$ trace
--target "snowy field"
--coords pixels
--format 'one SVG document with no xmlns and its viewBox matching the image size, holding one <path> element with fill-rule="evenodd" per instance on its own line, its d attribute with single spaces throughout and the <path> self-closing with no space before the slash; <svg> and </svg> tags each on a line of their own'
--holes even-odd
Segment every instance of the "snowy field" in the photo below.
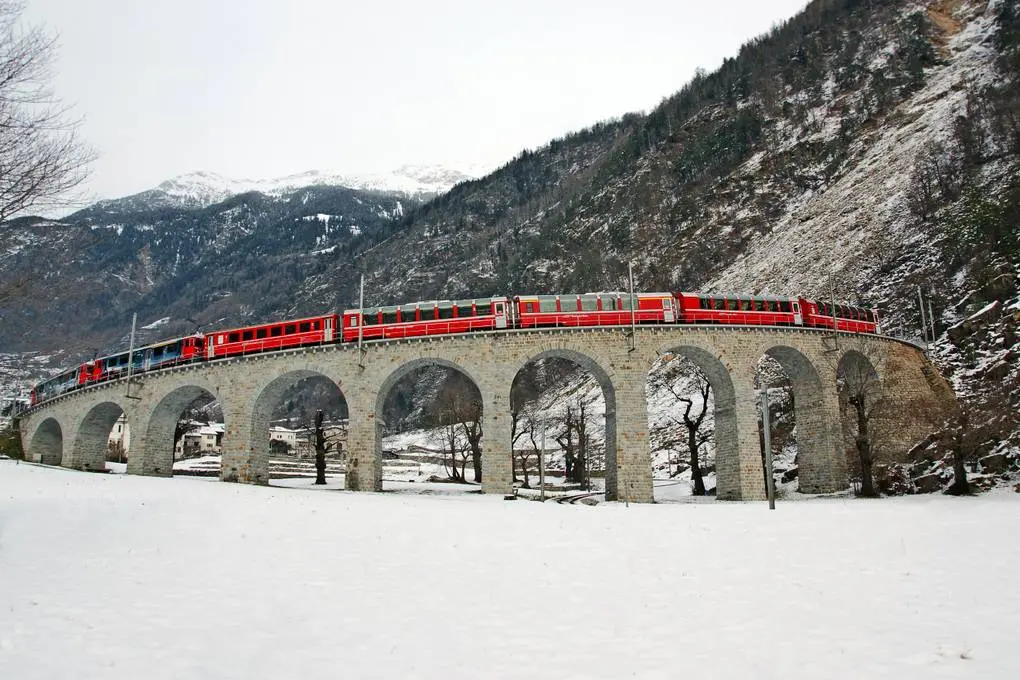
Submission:
<svg viewBox="0 0 1020 680">
<path fill-rule="evenodd" d="M 1018 586 L 1020 495 L 1004 490 L 980 498 L 914 497 L 874 501 L 826 500 L 782 503 L 771 514 L 764 503 L 733 503 L 560 505 L 477 495 L 360 494 L 307 488 L 308 480 L 295 481 L 290 488 L 228 485 L 198 478 L 163 479 L 88 474 L 0 460 L 0 678 L 473 678 L 769 678 L 826 680 L 870 678 L 1015 678 L 1020 664 L 1020 590 Z"/>
</svg>

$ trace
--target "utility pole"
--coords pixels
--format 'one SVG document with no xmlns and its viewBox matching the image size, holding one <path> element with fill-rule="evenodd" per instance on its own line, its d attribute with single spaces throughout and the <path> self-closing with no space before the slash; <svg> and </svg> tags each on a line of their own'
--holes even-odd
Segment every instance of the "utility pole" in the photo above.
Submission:
<svg viewBox="0 0 1020 680">
<path fill-rule="evenodd" d="M 925 316 L 925 306 L 921 287 L 918 285 L 918 296 L 922 330 L 923 338 L 926 351 L 927 349 L 928 339 L 927 322 Z"/>
<path fill-rule="evenodd" d="M 770 510 L 775 510 L 775 490 L 770 433 L 771 428 L 768 398 L 768 388 L 763 386 L 760 392 L 762 412 L 762 427 L 765 458 L 767 495 Z"/>
<path fill-rule="evenodd" d="M 132 325 L 129 343 L 128 368 L 127 373 L 127 379 L 126 398 L 139 399 L 139 397 L 132 396 L 130 393 L 131 389 L 131 380 L 133 365 L 133 357 L 135 338 L 137 317 L 137 313 L 133 313 Z"/>
<path fill-rule="evenodd" d="M 830 276 L 830 303 L 832 307 L 831 311 L 832 313 L 833 328 L 834 346 L 837 351 L 838 349 L 839 336 L 838 333 L 838 326 L 836 302 L 835 295 L 834 280 L 832 276 Z"/>
<path fill-rule="evenodd" d="M 363 358 L 363 337 L 364 315 L 363 311 L 364 303 L 364 274 L 362 273 L 360 277 L 360 288 L 358 314 L 358 339 L 359 365 L 364 366 L 361 362 Z"/>
<path fill-rule="evenodd" d="M 931 330 L 931 340 L 933 344 L 936 339 L 936 333 L 935 318 L 933 313 L 932 306 L 931 298 L 929 295 L 928 302 L 928 317 L 929 323 Z"/>
<path fill-rule="evenodd" d="M 636 315 L 635 304 L 634 281 L 633 276 L 632 263 L 628 261 L 628 273 L 631 316 L 630 346 L 628 351 L 632 352 L 636 350 Z"/>
<path fill-rule="evenodd" d="M 541 445 L 538 457 L 539 469 L 540 500 L 544 503 L 545 497 L 544 472 L 544 451 L 546 443 L 546 419 L 542 417 L 541 424 L 542 428 Z"/>
</svg>

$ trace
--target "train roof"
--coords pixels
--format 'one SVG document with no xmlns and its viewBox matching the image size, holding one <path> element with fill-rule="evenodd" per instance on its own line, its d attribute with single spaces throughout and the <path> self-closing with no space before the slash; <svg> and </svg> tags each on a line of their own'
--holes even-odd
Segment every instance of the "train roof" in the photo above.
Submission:
<svg viewBox="0 0 1020 680">
<path fill-rule="evenodd" d="M 411 309 L 422 306 L 431 307 L 446 307 L 456 305 L 476 304 L 480 302 L 496 302 L 509 300 L 506 296 L 495 296 L 491 297 L 487 297 L 456 299 L 428 300 L 390 305 L 374 306 L 368 306 L 361 308 L 348 308 L 343 311 L 344 315 L 361 311 L 362 313 L 371 312 L 391 312 L 401 309 Z"/>
<path fill-rule="evenodd" d="M 255 329 L 271 326 L 299 323 L 306 321 L 312 321 L 331 317 L 335 315 L 334 311 L 329 313 L 304 317 L 296 319 L 289 319 L 248 325 L 237 327 L 219 329 L 215 330 L 203 331 L 202 334 L 206 336 L 216 334 Z M 184 336 L 183 339 L 190 336 Z"/>
<path fill-rule="evenodd" d="M 600 291 L 596 292 L 574 293 L 542 294 L 535 294 L 515 295 L 513 299 L 524 300 L 530 300 L 549 299 L 569 297 L 600 296 L 628 296 L 631 294 L 626 291 Z M 666 292 L 644 291 L 634 291 L 634 296 L 660 296 L 671 297 L 672 293 Z"/>
<path fill-rule="evenodd" d="M 723 292 L 677 292 L 678 295 L 703 298 L 716 298 L 740 300 L 786 301 L 794 301 L 798 299 L 797 297 L 788 297 L 772 295 L 756 295 L 743 293 Z"/>
</svg>

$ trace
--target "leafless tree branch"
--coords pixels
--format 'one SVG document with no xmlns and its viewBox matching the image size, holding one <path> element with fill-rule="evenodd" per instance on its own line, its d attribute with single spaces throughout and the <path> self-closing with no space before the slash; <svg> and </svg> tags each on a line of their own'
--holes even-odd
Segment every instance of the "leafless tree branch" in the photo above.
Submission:
<svg viewBox="0 0 1020 680">
<path fill-rule="evenodd" d="M 48 85 L 51 59 L 56 46 L 55 38 L 49 35 L 40 27 L 23 27 L 19 19 L 25 5 L 20 2 L 0 0 L 0 222 L 27 211 L 70 205 L 74 199 L 70 194 L 87 178 L 88 168 L 96 154 L 77 137 L 80 121 L 70 118 L 68 108 L 59 104 Z"/>
</svg>

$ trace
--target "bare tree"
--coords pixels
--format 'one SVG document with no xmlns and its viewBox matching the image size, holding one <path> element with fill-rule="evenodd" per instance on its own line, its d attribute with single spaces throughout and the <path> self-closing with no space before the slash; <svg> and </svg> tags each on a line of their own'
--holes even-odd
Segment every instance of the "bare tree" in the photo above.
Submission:
<svg viewBox="0 0 1020 680">
<path fill-rule="evenodd" d="M 96 155 L 77 138 L 79 122 L 69 118 L 68 108 L 59 104 L 49 87 L 50 64 L 56 45 L 55 38 L 39 27 L 22 27 L 20 19 L 24 6 L 22 2 L 0 0 L 0 222 L 14 215 L 33 209 L 66 205 L 71 192 L 87 178 L 87 168 Z"/>
<path fill-rule="evenodd" d="M 564 454 L 565 476 L 567 481 L 590 488 L 590 463 L 589 458 L 590 436 L 588 432 L 590 417 L 589 409 L 590 403 L 581 395 L 567 405 L 563 415 L 559 420 L 563 430 L 554 436 Z"/>
<path fill-rule="evenodd" d="M 892 405 L 885 392 L 873 362 L 881 363 L 880 358 L 875 352 L 867 352 L 858 356 L 846 356 L 837 370 L 837 386 L 841 400 L 852 412 L 854 417 L 847 434 L 852 437 L 854 449 L 859 460 L 861 479 L 859 495 L 865 497 L 875 497 L 879 495 L 874 483 L 873 468 L 876 458 L 876 449 L 882 434 L 878 425 L 880 420 L 889 416 Z"/>
<path fill-rule="evenodd" d="M 693 485 L 693 495 L 707 495 L 700 455 L 701 449 L 714 440 L 714 433 L 706 428 L 706 420 L 709 409 L 712 392 L 709 380 L 688 360 L 679 357 L 664 364 L 661 370 L 653 373 L 649 382 L 650 390 L 655 392 L 664 390 L 670 394 L 678 404 L 683 405 L 683 410 L 679 418 L 669 413 L 670 427 L 680 429 L 683 434 L 675 439 L 685 445 L 688 453 Z"/>
<path fill-rule="evenodd" d="M 317 409 L 314 418 L 314 426 L 311 432 L 315 457 L 316 479 L 314 485 L 326 485 L 326 456 L 331 448 L 339 448 L 339 442 L 343 437 L 343 431 L 337 431 L 327 434 L 324 424 L 324 413 L 323 409 Z"/>
<path fill-rule="evenodd" d="M 530 488 L 530 479 L 528 470 L 530 462 L 533 456 L 537 456 L 539 445 L 536 439 L 540 425 L 540 420 L 538 414 L 536 402 L 529 402 L 520 410 L 520 418 L 523 423 L 520 434 L 527 434 L 531 443 L 531 449 L 524 447 L 518 448 L 514 446 L 514 455 L 519 460 L 523 477 L 523 488 Z"/>
<path fill-rule="evenodd" d="M 996 443 L 1009 435 L 1020 422 L 1020 418 L 1005 393 L 958 400 L 950 410 L 943 427 L 936 435 L 936 440 L 951 456 L 955 478 L 945 492 L 952 495 L 970 495 L 971 489 L 965 464 L 972 462 Z"/>
</svg>

